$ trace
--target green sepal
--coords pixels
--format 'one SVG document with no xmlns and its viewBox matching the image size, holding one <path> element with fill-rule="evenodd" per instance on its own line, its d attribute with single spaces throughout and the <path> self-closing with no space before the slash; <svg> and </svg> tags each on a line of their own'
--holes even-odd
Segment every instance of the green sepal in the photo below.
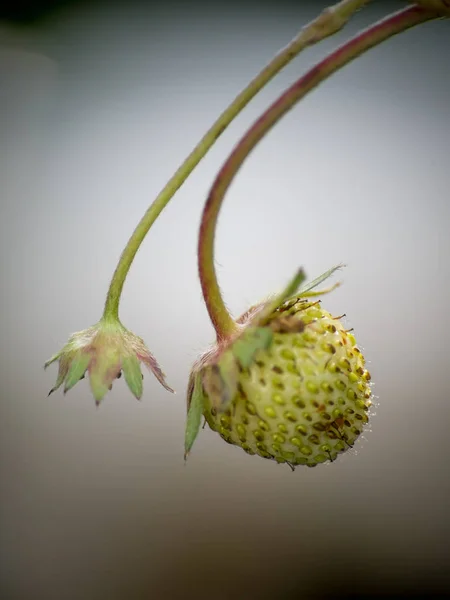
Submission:
<svg viewBox="0 0 450 600">
<path fill-rule="evenodd" d="M 240 370 L 249 368 L 253 361 L 256 353 L 260 350 L 265 350 L 271 345 L 273 338 L 273 333 L 269 328 L 263 327 L 250 327 L 222 354 L 218 362 L 205 368 L 203 381 L 206 392 L 211 400 L 213 407 L 220 412 L 224 412 L 230 407 L 237 393 L 237 386 Z"/>
<path fill-rule="evenodd" d="M 131 356 L 125 357 L 122 362 L 122 369 L 124 376 L 126 382 L 130 390 L 133 394 L 138 400 L 142 397 L 143 389 L 143 379 L 139 361 L 136 356 L 132 355 Z"/>
<path fill-rule="evenodd" d="M 135 335 L 124 327 L 119 321 L 102 318 L 98 323 L 84 330 L 74 333 L 59 353 L 52 356 L 45 364 L 45 369 L 55 361 L 59 361 L 58 375 L 55 386 L 50 390 L 49 395 L 60 387 L 65 380 L 65 392 L 72 388 L 83 376 L 85 372 L 89 371 L 90 386 L 97 405 L 101 402 L 106 393 L 111 389 L 114 381 L 123 370 L 127 385 L 137 399 L 141 398 L 143 391 L 142 375 L 140 363 L 144 363 L 166 389 L 173 392 L 165 381 L 165 377 L 155 358 L 150 352 L 141 338 Z"/>
<path fill-rule="evenodd" d="M 59 352 L 55 354 L 49 359 L 44 363 L 44 369 L 47 369 L 51 364 L 57 360 L 59 360 L 62 354 L 62 351 Z"/>
<path fill-rule="evenodd" d="M 64 393 L 70 390 L 84 375 L 91 359 L 90 353 L 82 353 L 78 356 L 73 359 L 69 369 L 65 382 Z"/>
<path fill-rule="evenodd" d="M 261 312 L 257 314 L 256 318 L 252 321 L 253 325 L 264 325 L 271 316 L 282 304 L 296 293 L 301 284 L 305 281 L 306 277 L 305 273 L 301 267 L 295 274 L 286 287 L 274 300 L 268 302 Z"/>
<path fill-rule="evenodd" d="M 296 296 L 300 298 L 303 297 L 308 297 L 308 292 L 309 292 L 318 286 L 329 278 L 337 271 L 342 269 L 346 265 L 340 264 L 330 269 L 312 281 L 308 283 L 305 287 L 301 288 L 300 289 Z M 287 299 L 291 299 L 295 295 L 294 293 Z"/>
<path fill-rule="evenodd" d="M 239 367 L 234 352 L 234 343 L 221 357 L 218 365 L 219 369 L 220 379 L 222 386 L 220 396 L 220 404 L 216 408 L 221 412 L 225 412 L 233 401 L 236 394 L 239 375 Z"/>
<path fill-rule="evenodd" d="M 204 408 L 205 399 L 202 382 L 202 373 L 196 373 L 192 394 L 190 398 L 186 424 L 185 437 L 185 460 L 191 450 L 200 429 L 201 421 Z"/>
<path fill-rule="evenodd" d="M 250 367 L 257 351 L 267 349 L 271 345 L 273 338 L 273 333 L 268 327 L 252 327 L 244 331 L 243 335 L 235 341 L 231 348 L 231 351 L 238 361 L 242 368 L 246 369 Z"/>
<path fill-rule="evenodd" d="M 66 377 L 68 370 L 69 366 L 67 361 L 61 361 L 60 359 L 58 371 L 57 380 L 54 386 L 49 390 L 48 396 L 49 396 L 58 389 L 63 383 Z M 59 353 L 46 362 L 43 368 L 46 368 L 56 360 L 61 358 Z"/>
<path fill-rule="evenodd" d="M 225 411 L 232 402 L 235 396 L 237 388 L 237 382 L 239 375 L 239 367 L 236 359 L 233 354 L 231 347 L 222 354 L 219 361 L 206 367 L 203 372 L 203 383 L 205 391 L 209 397 L 214 408 L 221 412 Z"/>
</svg>

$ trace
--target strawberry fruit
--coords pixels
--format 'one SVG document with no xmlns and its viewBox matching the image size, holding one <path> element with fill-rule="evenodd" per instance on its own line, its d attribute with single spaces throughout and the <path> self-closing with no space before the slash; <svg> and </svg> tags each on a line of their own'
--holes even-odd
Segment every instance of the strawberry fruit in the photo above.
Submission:
<svg viewBox="0 0 450 600">
<path fill-rule="evenodd" d="M 292 466 L 301 465 L 314 466 L 334 459 L 353 445 L 368 421 L 368 413 L 371 403 L 370 375 L 365 366 L 365 361 L 352 333 L 346 331 L 341 321 L 322 308 L 320 302 L 306 297 L 306 292 L 286 301 L 270 312 L 264 320 L 264 327 L 253 327 L 260 308 L 252 309 L 238 321 L 242 327 L 239 337 L 227 346 L 208 353 L 194 367 L 188 398 L 189 405 L 194 394 L 209 427 L 229 443 L 241 447 L 245 452 Z M 250 342 L 242 337 L 252 331 L 255 343 L 245 359 L 237 349 L 239 344 L 249 346 Z"/>
</svg>

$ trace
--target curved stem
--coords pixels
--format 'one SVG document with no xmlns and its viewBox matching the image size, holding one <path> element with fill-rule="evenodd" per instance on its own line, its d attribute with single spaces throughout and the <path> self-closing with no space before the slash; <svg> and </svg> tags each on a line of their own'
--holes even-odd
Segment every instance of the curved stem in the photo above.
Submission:
<svg viewBox="0 0 450 600">
<path fill-rule="evenodd" d="M 424 8 L 435 11 L 442 17 L 450 17 L 450 0 L 414 0 L 415 3 L 422 6 Z"/>
<path fill-rule="evenodd" d="M 304 49 L 337 32 L 347 23 L 351 16 L 370 0 L 343 0 L 335 6 L 328 8 L 317 18 L 308 25 L 304 27 L 292 41 L 274 57 L 272 61 L 260 72 L 220 116 L 169 181 L 148 209 L 137 226 L 129 240 L 120 258 L 109 287 L 104 309 L 104 318 L 118 319 L 119 303 L 125 279 L 136 254 L 144 238 L 159 215 L 196 166 L 232 121 L 259 91 L 285 66 Z"/>
<path fill-rule="evenodd" d="M 243 136 L 221 169 L 211 189 L 202 214 L 198 246 L 198 265 L 204 300 L 219 341 L 230 336 L 237 327 L 224 305 L 218 283 L 214 263 L 214 239 L 218 216 L 226 192 L 236 174 L 250 153 L 263 137 L 296 103 L 328 77 L 366 51 L 392 36 L 421 23 L 440 16 L 434 12 L 414 5 L 387 17 L 361 32 L 321 61 L 284 92 L 263 114 Z"/>
</svg>

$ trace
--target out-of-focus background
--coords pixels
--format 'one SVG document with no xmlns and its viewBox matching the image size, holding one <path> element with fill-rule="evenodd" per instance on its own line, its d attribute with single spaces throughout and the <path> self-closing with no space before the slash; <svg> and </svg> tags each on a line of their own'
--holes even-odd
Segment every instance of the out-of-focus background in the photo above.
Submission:
<svg viewBox="0 0 450 600">
<path fill-rule="evenodd" d="M 144 400 L 136 402 L 120 380 L 97 410 L 85 380 L 64 397 L 61 392 L 46 397 L 56 378 L 56 366 L 44 373 L 43 362 L 64 344 L 70 333 L 93 324 L 99 318 L 110 277 L 123 247 L 145 209 L 221 111 L 272 56 L 329 2 L 137 2 L 15 3 L 0 23 L 1 220 L 0 225 L 1 303 L 0 419 L 1 505 L 1 598 L 8 600 L 153 600 L 304 599 L 389 597 L 446 597 L 450 594 L 449 380 L 450 239 L 449 234 L 450 22 L 440 21 L 418 27 L 376 48 L 333 77 L 299 104 L 253 153 L 232 186 L 220 219 L 217 248 L 220 282 L 229 306 L 236 315 L 260 298 L 281 288 L 300 264 L 314 277 L 339 261 L 347 263 L 342 286 L 323 303 L 334 314 L 344 313 L 367 357 L 375 385 L 376 413 L 362 442 L 332 465 L 292 471 L 227 445 L 208 429 L 202 431 L 186 467 L 183 460 L 186 385 L 191 363 L 214 340 L 197 279 L 196 241 L 201 209 L 215 174 L 242 133 L 283 89 L 350 34 L 406 3 L 376 2 L 355 17 L 345 31 L 299 57 L 259 94 L 225 133 L 162 214 L 135 260 L 125 287 L 121 309 L 122 322 L 145 339 L 179 394 L 171 396 L 146 374 Z"/>
</svg>

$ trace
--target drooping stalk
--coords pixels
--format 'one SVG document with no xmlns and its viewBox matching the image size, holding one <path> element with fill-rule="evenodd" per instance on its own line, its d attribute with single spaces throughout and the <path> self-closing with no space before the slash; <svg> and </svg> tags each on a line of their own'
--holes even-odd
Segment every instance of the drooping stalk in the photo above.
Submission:
<svg viewBox="0 0 450 600">
<path fill-rule="evenodd" d="M 450 17 L 450 0 L 414 0 L 416 4 L 420 5 L 424 8 L 435 11 L 440 14 L 441 17 Z"/>
<path fill-rule="evenodd" d="M 308 93 L 331 75 L 368 50 L 393 36 L 419 24 L 441 16 L 434 11 L 413 5 L 381 20 L 358 34 L 329 55 L 293 84 L 273 103 L 243 136 L 221 169 L 214 182 L 203 210 L 198 245 L 198 266 L 203 295 L 209 315 L 216 332 L 219 342 L 232 336 L 238 327 L 225 306 L 218 283 L 214 262 L 214 242 L 218 216 L 226 192 L 238 171 L 242 166 L 245 160 L 258 143 L 285 114 Z"/>
<path fill-rule="evenodd" d="M 342 29 L 354 13 L 370 0 L 343 0 L 334 6 L 327 9 L 308 25 L 304 27 L 292 41 L 274 57 L 272 61 L 259 73 L 220 116 L 169 181 L 148 209 L 132 234 L 120 258 L 112 278 L 107 295 L 103 316 L 104 320 L 118 320 L 119 303 L 124 283 L 130 267 L 141 244 L 149 230 L 162 211 L 196 166 L 232 121 L 261 89 L 284 67 L 305 48 L 318 42 Z"/>
</svg>

